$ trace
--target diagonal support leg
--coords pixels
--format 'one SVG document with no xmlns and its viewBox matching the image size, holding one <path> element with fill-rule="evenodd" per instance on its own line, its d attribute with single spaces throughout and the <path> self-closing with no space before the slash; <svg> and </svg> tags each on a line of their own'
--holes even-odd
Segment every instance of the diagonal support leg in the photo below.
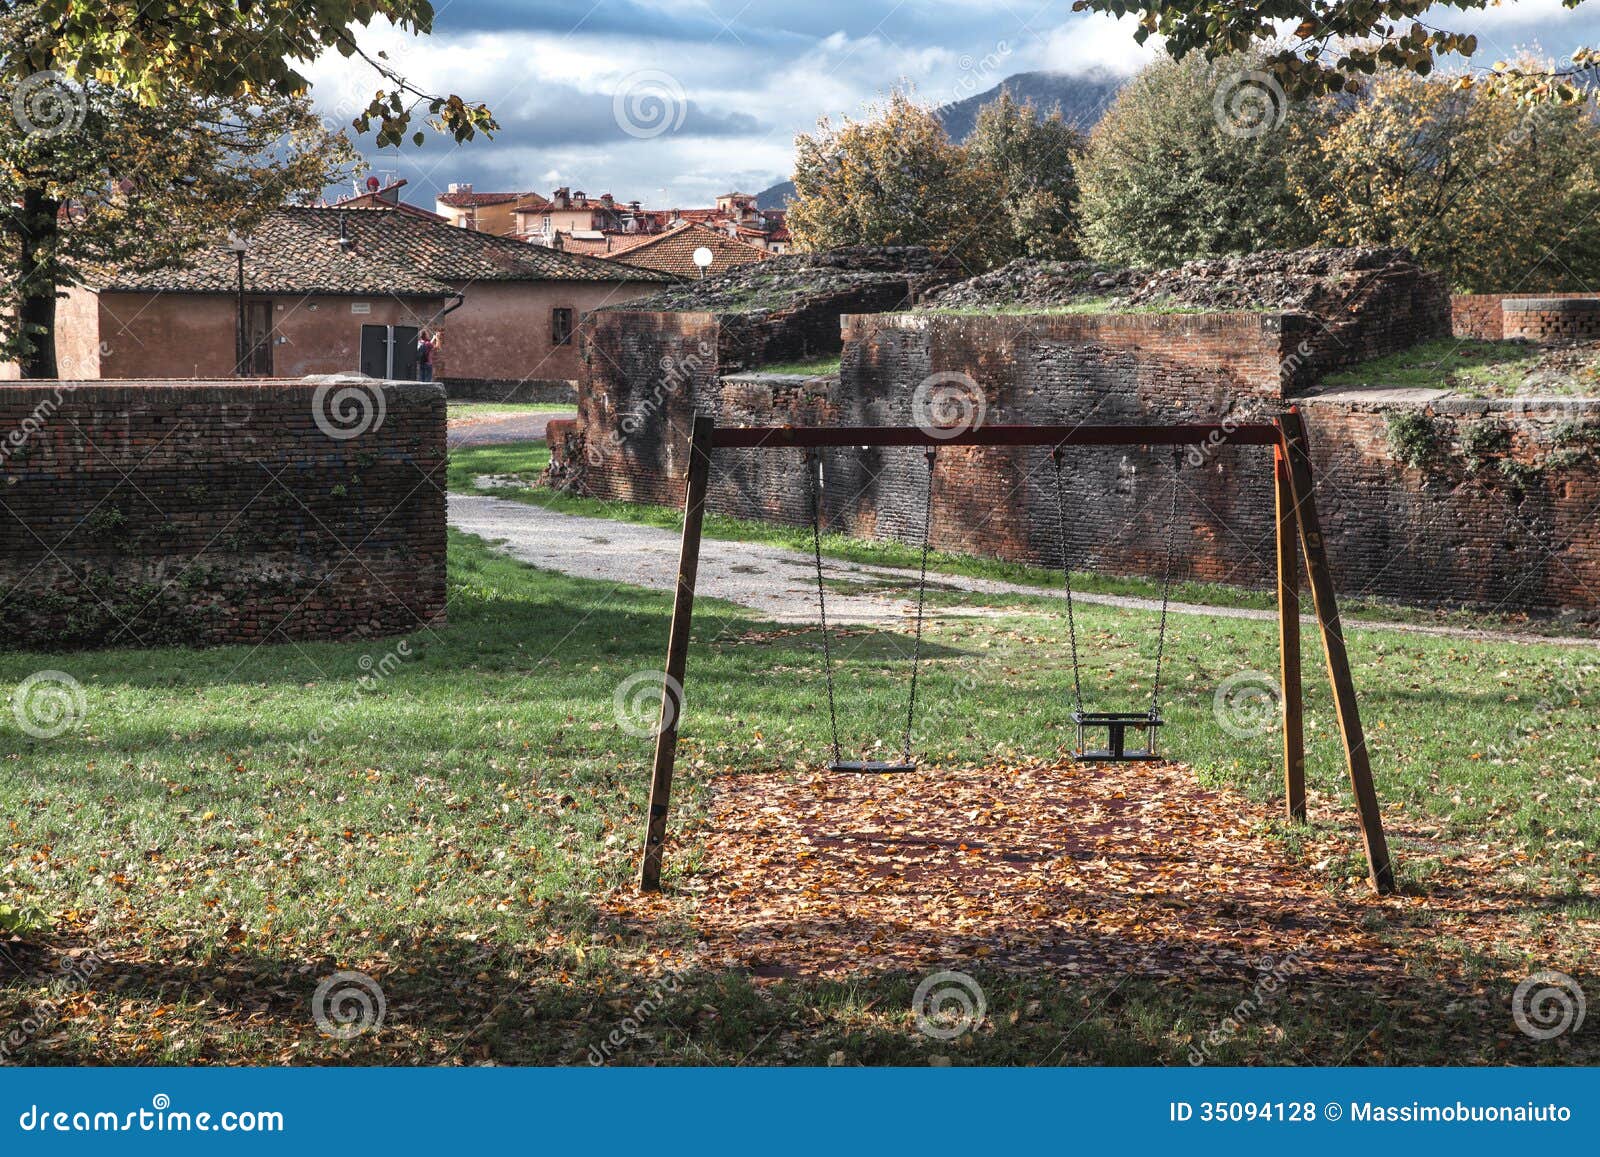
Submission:
<svg viewBox="0 0 1600 1157">
<path fill-rule="evenodd" d="M 659 891 L 676 751 L 676 747 L 699 558 L 704 510 L 708 488 L 715 421 L 711 417 L 695 416 L 690 440 L 683 533 L 653 766 L 646 833 L 640 868 L 639 887 L 643 892 Z"/>
<path fill-rule="evenodd" d="M 1294 509 L 1299 517 L 1300 537 L 1330 680 L 1372 883 L 1380 894 L 1396 892 L 1395 876 L 1383 828 L 1346 648 L 1314 495 L 1312 472 L 1305 429 L 1298 410 L 1291 408 L 1280 420 Z"/>
</svg>

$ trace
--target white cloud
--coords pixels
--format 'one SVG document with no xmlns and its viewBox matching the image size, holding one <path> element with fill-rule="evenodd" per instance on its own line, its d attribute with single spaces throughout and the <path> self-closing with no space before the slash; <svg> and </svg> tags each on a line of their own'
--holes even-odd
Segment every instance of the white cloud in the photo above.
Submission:
<svg viewBox="0 0 1600 1157">
<path fill-rule="evenodd" d="M 1071 74 L 1103 70 L 1119 75 L 1133 74 L 1156 57 L 1162 48 L 1159 38 L 1153 36 L 1142 46 L 1133 39 L 1137 23 L 1129 17 L 1118 18 L 1096 13 L 1070 21 L 1050 34 L 1044 51 L 1043 68 Z"/>
</svg>

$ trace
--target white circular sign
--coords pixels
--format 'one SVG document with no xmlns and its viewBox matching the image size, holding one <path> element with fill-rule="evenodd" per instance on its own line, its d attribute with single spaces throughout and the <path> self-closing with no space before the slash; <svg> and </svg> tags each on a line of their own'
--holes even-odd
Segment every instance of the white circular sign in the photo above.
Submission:
<svg viewBox="0 0 1600 1157">
<path fill-rule="evenodd" d="M 702 246 L 696 248 L 692 255 L 692 260 L 699 268 L 704 269 L 710 266 L 714 260 L 714 254 L 708 247 Z"/>
</svg>

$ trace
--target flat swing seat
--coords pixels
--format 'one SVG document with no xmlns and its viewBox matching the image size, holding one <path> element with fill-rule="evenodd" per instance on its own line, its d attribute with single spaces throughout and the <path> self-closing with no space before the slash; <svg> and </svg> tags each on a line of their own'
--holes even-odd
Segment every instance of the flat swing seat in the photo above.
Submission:
<svg viewBox="0 0 1600 1157">
<path fill-rule="evenodd" d="M 1162 759 L 1157 750 L 1156 731 L 1164 722 L 1155 711 L 1141 712 L 1089 712 L 1075 711 L 1071 717 L 1077 728 L 1077 745 L 1074 757 L 1081 762 L 1116 762 L 1157 761 Z M 1106 747 L 1091 750 L 1087 745 L 1086 733 L 1090 730 L 1104 728 L 1107 734 Z M 1128 730 L 1145 731 L 1144 748 L 1129 748 L 1127 744 Z"/>
<path fill-rule="evenodd" d="M 913 762 L 896 761 L 848 760 L 830 761 L 826 766 L 826 771 L 838 773 L 911 773 L 917 770 L 917 764 Z"/>
</svg>

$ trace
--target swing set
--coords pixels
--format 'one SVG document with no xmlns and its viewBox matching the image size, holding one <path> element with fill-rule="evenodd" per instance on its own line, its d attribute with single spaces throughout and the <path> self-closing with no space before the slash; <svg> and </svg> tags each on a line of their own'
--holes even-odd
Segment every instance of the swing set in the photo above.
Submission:
<svg viewBox="0 0 1600 1157">
<path fill-rule="evenodd" d="M 911 749 L 922 641 L 934 480 L 938 449 L 945 446 L 1050 446 L 1072 669 L 1077 760 L 1096 763 L 1158 760 L 1161 679 L 1176 539 L 1180 465 L 1185 446 L 1257 446 L 1273 448 L 1281 708 L 1287 819 L 1299 823 L 1307 820 L 1300 634 L 1300 570 L 1296 542 L 1304 559 L 1372 885 L 1382 895 L 1396 889 L 1315 501 L 1305 429 L 1297 409 L 1268 422 L 1164 425 L 982 426 L 963 431 L 927 430 L 916 426 L 820 428 L 780 427 L 717 427 L 710 417 L 696 416 L 690 436 L 683 533 L 638 886 L 644 891 L 659 891 L 712 453 L 717 449 L 802 449 L 805 453 L 832 751 L 828 772 L 909 774 L 917 769 Z M 921 447 L 928 468 L 910 678 L 902 749 L 896 760 L 845 759 L 840 741 L 821 552 L 822 449 L 853 447 Z M 1142 711 L 1109 712 L 1084 710 L 1070 567 L 1063 469 L 1069 447 L 1171 447 L 1173 461 L 1154 677 L 1149 705 Z M 1089 748 L 1088 735 L 1104 731 L 1105 746 Z M 1143 733 L 1142 746 L 1131 746 L 1129 733 Z"/>
</svg>

